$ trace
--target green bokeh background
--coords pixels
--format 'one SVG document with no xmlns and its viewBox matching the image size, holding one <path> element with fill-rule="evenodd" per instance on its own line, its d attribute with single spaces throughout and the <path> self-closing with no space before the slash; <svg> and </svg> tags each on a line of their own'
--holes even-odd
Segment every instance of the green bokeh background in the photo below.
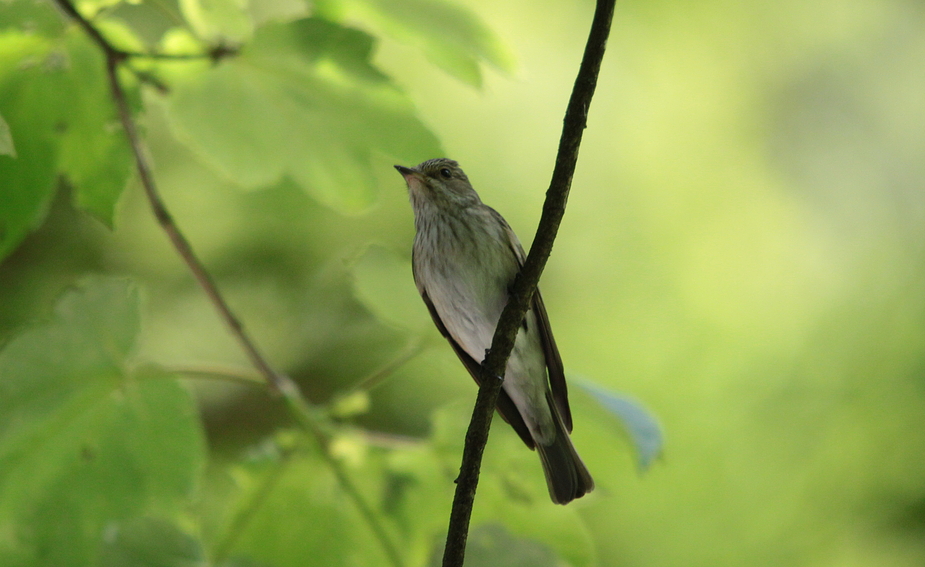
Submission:
<svg viewBox="0 0 925 567">
<path fill-rule="evenodd" d="M 712 0 L 699 2 L 619 2 L 563 225 L 541 285 L 568 373 L 638 399 L 658 417 L 666 437 L 663 458 L 639 475 L 631 447 L 616 434 L 613 419 L 577 390 L 574 440 L 599 484 L 596 492 L 560 511 L 583 523 L 593 553 L 570 560 L 605 566 L 916 566 L 925 562 L 925 69 L 925 6 L 912 0 L 860 0 L 754 3 Z M 435 410 L 449 406 L 463 416 L 476 391 L 415 300 L 408 263 L 413 227 L 405 189 L 386 150 L 373 154 L 373 202 L 343 214 L 321 204 L 287 179 L 258 190 L 225 176 L 177 139 L 163 98 L 146 91 L 141 121 L 164 199 L 248 329 L 276 365 L 298 381 L 311 401 L 324 404 L 410 349 L 419 353 L 371 390 L 369 411 L 353 419 L 358 427 L 392 435 L 428 437 Z M 406 92 L 448 156 L 458 160 L 485 201 L 502 212 L 526 244 L 531 240 L 553 164 L 563 113 L 593 10 L 592 2 L 497 2 L 461 1 L 495 30 L 512 62 L 510 72 L 485 65 L 479 89 L 443 71 L 414 44 L 383 35 L 375 45 L 373 62 Z M 118 203 L 113 231 L 73 206 L 67 187 L 58 193 L 45 223 L 0 265 L 0 341 L 48 314 L 57 294 L 87 272 L 132 276 L 142 288 L 142 329 L 136 357 L 166 366 L 247 364 L 153 220 L 135 181 Z M 282 407 L 259 390 L 211 381 L 193 381 L 214 459 L 232 458 L 288 422 Z M 484 537 L 499 537 L 489 527 L 511 497 L 488 478 L 476 511 Z M 497 427 L 486 460 L 508 466 L 504 453 L 521 450 L 512 434 Z M 525 448 L 521 472 L 542 488 L 541 471 Z M 420 508 L 441 525 L 448 501 Z"/>
</svg>

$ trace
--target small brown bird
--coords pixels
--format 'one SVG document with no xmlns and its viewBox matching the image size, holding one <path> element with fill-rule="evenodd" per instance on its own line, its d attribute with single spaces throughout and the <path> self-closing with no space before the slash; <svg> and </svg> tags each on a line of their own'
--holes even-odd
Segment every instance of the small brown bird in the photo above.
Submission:
<svg viewBox="0 0 925 567">
<path fill-rule="evenodd" d="M 413 246 L 413 274 L 418 289 L 437 327 L 446 338 L 470 374 L 478 381 L 480 365 L 491 343 L 497 322 L 508 301 L 509 290 L 525 259 L 523 248 L 507 222 L 493 209 L 483 204 L 456 161 L 440 158 L 426 161 L 413 168 L 395 165 L 406 181 L 415 218 L 416 235 Z M 506 368 L 503 386 L 496 409 L 531 449 L 537 449 L 543 466 L 551 499 L 556 503 L 565 504 L 591 491 L 595 484 L 570 440 L 572 425 L 563 366 L 549 323 L 541 295 L 537 289 L 525 318 Z"/>
</svg>

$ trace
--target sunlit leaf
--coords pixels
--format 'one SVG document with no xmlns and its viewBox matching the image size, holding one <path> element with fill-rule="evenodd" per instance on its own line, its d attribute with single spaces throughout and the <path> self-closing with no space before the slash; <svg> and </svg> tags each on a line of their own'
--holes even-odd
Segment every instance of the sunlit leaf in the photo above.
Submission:
<svg viewBox="0 0 925 567">
<path fill-rule="evenodd" d="M 260 0 L 249 3 L 249 10 L 255 26 L 260 26 L 268 22 L 283 22 L 308 16 L 309 8 L 307 0 Z"/>
<path fill-rule="evenodd" d="M 422 0 L 327 0 L 318 3 L 318 11 L 342 21 L 360 21 L 402 41 L 420 48 L 433 62 L 452 75 L 474 86 L 480 86 L 482 81 L 480 63 L 489 63 L 502 70 L 509 71 L 513 68 L 512 57 L 502 42 L 474 13 L 463 7 L 444 1 Z"/>
<path fill-rule="evenodd" d="M 319 201 L 341 212 L 358 212 L 369 206 L 375 198 L 374 175 L 369 166 L 372 152 L 379 152 L 410 163 L 424 155 L 433 155 L 439 144 L 415 116 L 410 100 L 369 64 L 371 38 L 363 33 L 317 19 L 306 19 L 286 24 L 272 24 L 260 29 L 243 54 L 207 72 L 178 75 L 169 104 L 169 117 L 173 128 L 198 154 L 244 188 L 262 188 L 288 176 Z"/>
<path fill-rule="evenodd" d="M 370 404 L 369 392 L 362 390 L 358 390 L 347 395 L 338 397 L 331 402 L 329 411 L 331 416 L 343 419 L 357 416 L 369 412 Z"/>
<path fill-rule="evenodd" d="M 101 32 L 110 44 L 117 48 L 128 51 L 143 52 L 146 50 L 146 46 L 139 34 L 133 27 L 123 20 L 117 17 L 102 17 L 95 19 L 94 25 Z M 95 45 L 94 47 L 98 51 L 100 50 Z"/>
<path fill-rule="evenodd" d="M 125 134 L 117 118 L 103 60 L 98 49 L 81 35 L 69 42 L 68 59 L 68 91 L 59 103 L 67 110 L 62 127 L 65 128 L 61 141 L 59 167 L 62 172 L 74 186 L 76 204 L 111 227 L 116 202 L 121 195 L 131 174 L 133 162 Z"/>
<path fill-rule="evenodd" d="M 100 12 L 118 5 L 125 0 L 79 0 L 74 3 L 79 11 L 89 18 L 95 19 L 95 18 Z"/>
<path fill-rule="evenodd" d="M 198 36 L 210 42 L 220 42 L 225 41 L 240 42 L 250 37 L 253 30 L 253 23 L 248 12 L 248 0 L 180 0 L 179 4 L 182 14 Z"/>
<path fill-rule="evenodd" d="M 591 394 L 599 404 L 617 418 L 628 434 L 637 452 L 638 466 L 644 472 L 661 453 L 663 444 L 663 434 L 656 418 L 640 403 L 626 396 L 605 389 L 584 380 L 572 381 Z"/>
<path fill-rule="evenodd" d="M 131 170 L 130 154 L 122 131 L 114 123 L 115 117 L 102 56 L 78 29 L 58 45 L 33 33 L 8 32 L 0 35 L 0 103 L 16 146 L 17 159 L 0 155 L 0 258 L 6 255 L 31 231 L 41 224 L 55 190 L 59 171 L 74 185 L 76 203 L 110 226 L 115 204 L 125 185 Z"/>
</svg>

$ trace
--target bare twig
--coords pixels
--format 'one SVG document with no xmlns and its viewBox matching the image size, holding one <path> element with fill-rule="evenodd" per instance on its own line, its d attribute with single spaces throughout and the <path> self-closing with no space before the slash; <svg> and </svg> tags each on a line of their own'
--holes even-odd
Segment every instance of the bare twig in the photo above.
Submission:
<svg viewBox="0 0 925 567">
<path fill-rule="evenodd" d="M 108 57 L 114 57 L 120 61 L 129 58 L 141 58 L 161 60 L 175 60 L 179 61 L 207 59 L 217 61 L 227 56 L 234 55 L 238 52 L 238 47 L 221 44 L 211 47 L 207 52 L 201 53 L 176 54 L 168 53 L 133 51 L 119 49 L 113 46 L 91 22 L 81 14 L 69 0 L 57 0 L 58 6 L 72 19 L 78 23 L 97 45 L 101 47 Z"/>
<path fill-rule="evenodd" d="M 375 512 L 350 479 L 343 464 L 330 452 L 330 437 L 323 429 L 320 421 L 291 378 L 274 371 L 251 339 L 218 290 L 210 275 L 172 218 L 158 191 L 131 112 L 126 95 L 118 76 L 119 65 L 131 57 L 143 56 L 143 54 L 124 51 L 114 47 L 74 6 L 70 0 L 55 0 L 63 11 L 80 25 L 104 53 L 111 93 L 119 118 L 129 142 L 141 183 L 155 217 L 205 293 L 229 328 L 270 390 L 283 396 L 292 415 L 319 445 L 321 454 L 331 468 L 345 493 L 351 498 L 366 522 L 377 537 L 393 567 L 402 567 L 403 561 L 400 553 Z M 219 46 L 209 52 L 213 60 L 235 53 L 231 47 Z"/>
<path fill-rule="evenodd" d="M 264 378 L 251 369 L 214 365 L 171 365 L 163 368 L 168 372 L 174 374 L 181 374 L 197 378 L 212 379 L 252 386 L 258 386 L 262 387 L 266 385 Z"/>
<path fill-rule="evenodd" d="M 424 340 L 417 338 L 410 342 L 403 352 L 397 357 L 372 373 L 363 378 L 355 385 L 343 392 L 342 396 L 345 397 L 362 390 L 368 392 L 378 386 L 386 379 L 412 359 L 416 357 L 424 351 L 425 347 Z"/>
<path fill-rule="evenodd" d="M 124 91 L 118 79 L 118 64 L 123 57 L 107 52 L 107 67 L 112 93 L 122 124 L 130 143 L 142 185 L 155 217 L 190 270 L 254 366 L 266 380 L 269 387 L 277 392 L 281 391 L 283 378 L 272 369 L 218 290 L 211 276 L 196 255 L 188 241 L 179 229 L 166 207 L 157 189 L 130 111 Z"/>
<path fill-rule="evenodd" d="M 126 56 L 125 52 L 117 49 L 111 45 L 107 39 L 82 15 L 70 1 L 66 0 L 57 0 L 58 6 L 72 19 L 79 24 L 97 45 L 103 49 L 108 58 L 115 56 L 120 59 L 124 59 Z"/>
<path fill-rule="evenodd" d="M 476 490 L 483 451 L 487 441 L 493 414 L 501 388 L 504 371 L 516 337 L 552 248 L 565 208 L 591 100 L 595 89 L 614 11 L 615 0 L 598 0 L 585 51 L 566 112 L 554 170 L 535 237 L 523 267 L 513 285 L 508 303 L 501 316 L 494 335 L 491 347 L 482 364 L 480 386 L 471 421 L 466 436 L 464 452 L 453 503 L 443 561 L 443 567 L 463 567 L 470 518 Z"/>
<path fill-rule="evenodd" d="M 201 60 L 206 59 L 216 61 L 225 57 L 236 54 L 238 49 L 232 46 L 219 45 L 211 48 L 208 52 L 202 53 L 168 53 L 156 52 L 134 51 L 122 51 L 127 57 L 168 61 L 180 61 Z"/>
<path fill-rule="evenodd" d="M 157 188 L 141 143 L 127 100 L 125 92 L 118 78 L 118 65 L 133 54 L 116 48 L 85 18 L 79 13 L 69 0 L 57 0 L 58 5 L 85 30 L 104 52 L 112 96 L 121 122 L 131 147 L 142 186 L 157 221 L 168 236 L 174 246 L 253 364 L 274 391 L 281 391 L 281 377 L 273 370 L 249 336 L 220 293 L 210 275 L 174 221 L 163 201 Z"/>
</svg>

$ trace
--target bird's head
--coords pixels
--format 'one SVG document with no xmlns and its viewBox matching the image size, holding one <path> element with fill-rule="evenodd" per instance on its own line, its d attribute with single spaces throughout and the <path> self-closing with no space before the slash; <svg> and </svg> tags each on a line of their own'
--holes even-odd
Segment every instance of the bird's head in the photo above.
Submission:
<svg viewBox="0 0 925 567">
<path fill-rule="evenodd" d="M 424 162 L 412 168 L 396 165 L 395 167 L 404 178 L 407 184 L 413 205 L 417 205 L 423 202 L 438 206 L 465 206 L 479 204 L 480 200 L 465 174 L 456 161 L 445 158 L 436 158 Z"/>
</svg>

